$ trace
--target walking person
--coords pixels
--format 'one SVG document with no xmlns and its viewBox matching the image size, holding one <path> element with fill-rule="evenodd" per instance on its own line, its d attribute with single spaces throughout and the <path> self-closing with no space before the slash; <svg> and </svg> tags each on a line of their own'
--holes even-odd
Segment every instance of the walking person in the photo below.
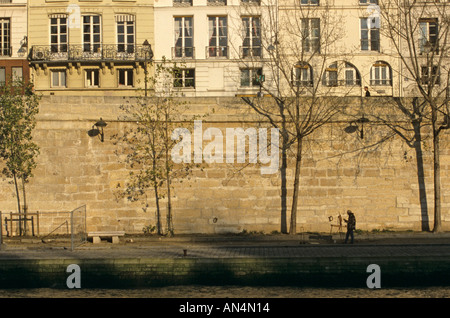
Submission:
<svg viewBox="0 0 450 318">
<path fill-rule="evenodd" d="M 347 231 L 345 240 L 345 244 L 347 243 L 349 236 L 351 239 L 351 244 L 353 244 L 354 240 L 354 235 L 353 231 L 355 230 L 356 224 L 356 220 L 355 216 L 350 209 L 347 212 L 348 216 L 348 220 L 346 219 L 343 220 L 347 223 Z"/>
<path fill-rule="evenodd" d="M 368 97 L 372 96 L 371 95 L 369 90 L 367 86 L 364 87 L 365 92 L 365 96 Z"/>
</svg>

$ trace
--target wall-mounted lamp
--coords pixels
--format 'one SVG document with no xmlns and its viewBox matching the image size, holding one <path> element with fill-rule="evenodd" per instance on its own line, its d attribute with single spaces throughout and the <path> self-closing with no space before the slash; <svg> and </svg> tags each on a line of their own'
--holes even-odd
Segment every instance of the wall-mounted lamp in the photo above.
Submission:
<svg viewBox="0 0 450 318">
<path fill-rule="evenodd" d="M 104 142 L 104 133 L 103 128 L 107 126 L 107 124 L 101 117 L 100 120 L 93 125 L 91 130 L 88 131 L 88 135 L 91 137 L 99 136 L 101 142 Z"/>
<path fill-rule="evenodd" d="M 370 121 L 369 119 L 364 117 L 364 114 L 362 117 L 354 121 L 350 122 L 350 125 L 343 130 L 347 133 L 353 133 L 357 131 L 359 131 L 360 137 L 362 140 L 364 137 L 364 123 L 368 123 Z M 360 129 L 358 125 L 358 123 L 361 127 Z"/>
</svg>

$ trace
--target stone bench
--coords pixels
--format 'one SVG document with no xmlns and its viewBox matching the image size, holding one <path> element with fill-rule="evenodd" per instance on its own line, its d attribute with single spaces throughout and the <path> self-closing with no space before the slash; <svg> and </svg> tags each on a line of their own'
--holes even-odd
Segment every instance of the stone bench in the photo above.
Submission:
<svg viewBox="0 0 450 318">
<path fill-rule="evenodd" d="M 107 239 L 111 239 L 111 242 L 115 244 L 120 242 L 119 241 L 119 236 L 124 236 L 126 232 L 122 231 L 101 231 L 97 232 L 88 232 L 88 238 L 92 238 L 93 244 L 100 243 L 102 238 Z"/>
</svg>

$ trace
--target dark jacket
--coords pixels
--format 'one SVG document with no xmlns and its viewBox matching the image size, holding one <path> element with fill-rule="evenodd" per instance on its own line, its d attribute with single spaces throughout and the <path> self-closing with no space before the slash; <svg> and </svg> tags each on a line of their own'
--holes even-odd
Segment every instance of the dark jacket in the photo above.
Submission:
<svg viewBox="0 0 450 318">
<path fill-rule="evenodd" d="M 347 229 L 350 230 L 354 230 L 356 227 L 356 219 L 353 213 L 349 214 L 349 216 L 348 221 L 346 221 L 347 223 Z"/>
</svg>

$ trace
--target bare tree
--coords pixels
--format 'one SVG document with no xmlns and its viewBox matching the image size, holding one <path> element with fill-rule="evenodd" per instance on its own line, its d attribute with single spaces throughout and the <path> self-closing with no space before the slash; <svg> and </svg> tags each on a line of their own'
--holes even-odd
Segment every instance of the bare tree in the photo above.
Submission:
<svg viewBox="0 0 450 318">
<path fill-rule="evenodd" d="M 143 199 L 143 210 L 147 210 L 149 206 L 147 199 L 152 191 L 155 199 L 156 219 L 156 230 L 159 235 L 163 234 L 161 219 L 161 200 L 165 198 L 167 203 L 166 214 L 166 235 L 174 235 L 172 197 L 173 182 L 182 182 L 190 173 L 193 165 L 188 163 L 175 164 L 172 159 L 171 151 L 176 142 L 172 135 L 175 128 L 189 126 L 197 116 L 188 119 L 185 113 L 189 105 L 181 100 L 177 88 L 181 66 L 164 59 L 155 65 L 155 75 L 145 80 L 150 84 L 149 91 L 145 90 L 145 96 L 140 96 L 129 101 L 121 107 L 125 114 L 118 119 L 133 124 L 130 128 L 124 129 L 122 134 L 113 136 L 116 144 L 121 143 L 124 147 L 125 159 L 123 160 L 131 169 L 129 176 L 124 188 L 120 192 L 120 197 L 124 197 L 133 202 Z"/>
<path fill-rule="evenodd" d="M 433 145 L 434 195 L 434 224 L 433 231 L 438 233 L 441 229 L 441 191 L 440 168 L 440 139 L 442 132 L 450 128 L 449 114 L 449 73 L 450 61 L 448 56 L 449 52 L 449 38 L 450 4 L 446 2 L 432 1 L 400 0 L 385 0 L 380 6 L 381 30 L 384 37 L 389 40 L 389 54 L 399 59 L 398 68 L 395 70 L 401 80 L 402 85 L 399 89 L 400 95 L 392 104 L 405 121 L 406 125 L 388 116 L 376 116 L 404 140 L 415 147 L 419 170 L 419 181 L 422 185 L 420 168 L 422 157 L 421 145 L 425 128 L 429 129 Z M 426 199 L 426 194 L 421 192 L 421 199 Z M 411 84 L 406 86 L 405 78 Z"/>
<path fill-rule="evenodd" d="M 241 85 L 256 86 L 260 89 L 255 95 L 242 94 L 242 98 L 247 105 L 264 120 L 274 127 L 279 129 L 281 136 L 281 164 L 280 168 L 281 180 L 281 233 L 287 233 L 287 183 L 286 172 L 289 161 L 289 154 L 293 154 L 294 170 L 292 205 L 290 211 L 289 234 L 296 234 L 297 215 L 301 172 L 301 168 L 305 143 L 308 137 L 333 120 L 344 104 L 342 99 L 349 94 L 356 94 L 361 96 L 360 77 L 356 75 L 352 78 L 344 78 L 345 68 L 352 68 L 351 64 L 345 61 L 345 57 L 342 52 L 338 53 L 338 42 L 344 37 L 344 31 L 340 27 L 341 14 L 332 10 L 327 1 L 321 1 L 320 6 L 302 5 L 303 1 L 287 1 L 281 4 L 276 1 L 269 0 L 261 5 L 259 13 L 263 17 L 256 21 L 249 18 L 258 19 L 251 11 L 242 15 L 242 35 L 240 52 Z M 326 98 L 330 95 L 343 97 L 341 98 Z"/>
</svg>

